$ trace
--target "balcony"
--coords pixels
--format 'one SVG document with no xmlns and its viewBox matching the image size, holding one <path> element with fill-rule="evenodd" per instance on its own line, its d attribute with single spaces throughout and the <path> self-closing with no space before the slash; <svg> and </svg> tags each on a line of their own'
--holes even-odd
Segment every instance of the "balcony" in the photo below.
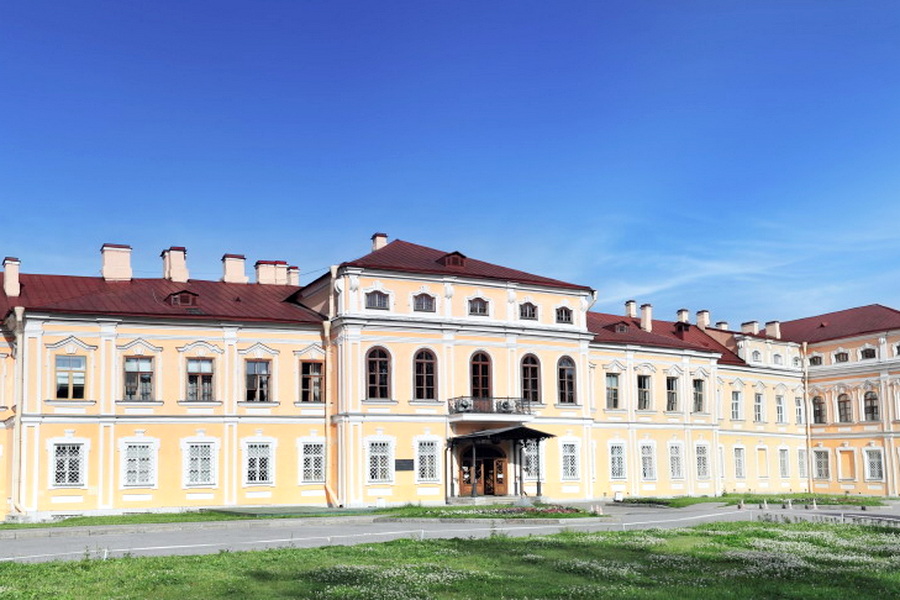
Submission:
<svg viewBox="0 0 900 600">
<path fill-rule="evenodd" d="M 452 421 L 479 421 L 520 422 L 531 419 L 532 409 L 531 404 L 522 398 L 514 397 L 496 397 L 480 398 L 463 396 L 448 399 L 448 411 Z"/>
</svg>

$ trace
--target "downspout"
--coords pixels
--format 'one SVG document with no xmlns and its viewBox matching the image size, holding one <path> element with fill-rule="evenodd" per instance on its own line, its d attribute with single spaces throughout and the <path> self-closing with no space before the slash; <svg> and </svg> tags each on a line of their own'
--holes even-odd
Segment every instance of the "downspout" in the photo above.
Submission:
<svg viewBox="0 0 900 600">
<path fill-rule="evenodd" d="M 325 405 L 324 428 L 325 447 L 328 451 L 329 456 L 332 456 L 331 447 L 331 412 L 329 409 L 335 405 L 332 398 L 334 387 L 333 368 L 332 370 L 333 361 L 331 357 L 332 350 L 331 337 L 331 322 L 327 320 L 323 322 L 323 346 L 325 358 Z M 331 487 L 330 476 L 327 477 L 324 485 L 326 496 L 326 501 L 329 506 L 334 507 L 339 503 L 333 488 Z M 338 472 L 337 468 L 328 469 L 329 474 L 333 472 Z M 336 460 L 332 465 L 338 464 Z"/>
<path fill-rule="evenodd" d="M 12 474 L 12 487 L 10 497 L 13 510 L 19 514 L 25 514 L 21 504 L 22 488 L 22 480 L 24 467 L 21 460 L 22 428 L 22 415 L 24 407 L 25 356 L 24 315 L 25 307 L 17 306 L 13 308 L 14 320 L 13 330 L 15 338 L 14 369 L 14 397 L 15 407 L 13 439 Z"/>
</svg>

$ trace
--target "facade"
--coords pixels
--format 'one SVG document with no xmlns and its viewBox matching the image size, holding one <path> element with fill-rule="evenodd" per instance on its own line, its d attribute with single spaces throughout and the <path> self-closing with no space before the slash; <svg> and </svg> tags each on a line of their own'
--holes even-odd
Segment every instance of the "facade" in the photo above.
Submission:
<svg viewBox="0 0 900 600">
<path fill-rule="evenodd" d="M 129 512 L 244 505 L 378 506 L 412 502 L 443 503 L 468 495 L 527 496 L 566 501 L 638 496 L 714 495 L 732 491 L 897 494 L 898 463 L 892 430 L 897 422 L 900 313 L 878 305 L 787 323 L 746 323 L 737 332 L 700 310 L 692 323 L 685 309 L 670 320 L 653 319 L 652 306 L 628 302 L 620 316 L 590 311 L 596 295 L 592 289 L 491 264 L 375 234 L 370 254 L 336 266 L 307 286 L 299 286 L 298 270 L 281 261 L 257 261 L 255 283 L 248 282 L 243 256 L 225 254 L 221 281 L 191 280 L 183 247 L 163 250 L 161 279 L 132 278 L 129 246 L 103 245 L 101 277 L 23 274 L 18 259 L 5 259 L 0 303 L 0 517 L 36 519 L 68 514 Z"/>
</svg>

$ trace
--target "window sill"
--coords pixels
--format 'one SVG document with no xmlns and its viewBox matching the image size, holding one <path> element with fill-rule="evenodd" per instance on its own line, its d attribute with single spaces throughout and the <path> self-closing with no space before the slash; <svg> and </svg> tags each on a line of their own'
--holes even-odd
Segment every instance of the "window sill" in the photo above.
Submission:
<svg viewBox="0 0 900 600">
<path fill-rule="evenodd" d="M 119 400 L 115 401 L 115 405 L 130 406 L 163 406 L 163 401 L 141 400 Z"/>
<path fill-rule="evenodd" d="M 176 403 L 179 405 L 188 406 L 220 406 L 224 403 L 222 401 L 212 400 L 207 401 L 193 400 L 180 400 Z"/>
<path fill-rule="evenodd" d="M 573 403 L 556 403 L 552 406 L 559 409 L 578 409 L 582 408 L 582 405 Z"/>
<path fill-rule="evenodd" d="M 690 414 L 693 416 L 709 417 L 710 413 L 709 412 L 699 411 L 695 411 Z"/>
<path fill-rule="evenodd" d="M 676 410 L 668 410 L 664 411 L 664 414 L 668 416 L 679 416 L 683 414 L 682 411 Z"/>
<path fill-rule="evenodd" d="M 300 401 L 292 403 L 297 407 L 325 408 L 326 402 L 305 402 Z"/>
<path fill-rule="evenodd" d="M 49 406 L 91 406 L 96 404 L 96 401 L 90 400 L 68 400 L 58 399 L 56 400 L 45 400 L 44 403 Z"/>
<path fill-rule="evenodd" d="M 243 407 L 276 407 L 280 405 L 280 403 L 276 401 L 268 401 L 264 402 L 258 401 L 239 401 L 236 406 Z"/>
<path fill-rule="evenodd" d="M 636 412 L 640 414 L 646 415 L 651 414 L 656 414 L 658 411 L 651 409 L 636 409 Z"/>
<path fill-rule="evenodd" d="M 362 402 L 365 405 L 398 405 L 399 403 L 398 401 L 391 399 L 363 399 Z"/>
</svg>

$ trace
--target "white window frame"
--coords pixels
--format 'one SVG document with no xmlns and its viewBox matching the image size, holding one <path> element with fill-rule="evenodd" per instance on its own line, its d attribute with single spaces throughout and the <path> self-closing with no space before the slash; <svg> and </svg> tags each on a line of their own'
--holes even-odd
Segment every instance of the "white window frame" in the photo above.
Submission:
<svg viewBox="0 0 900 600">
<path fill-rule="evenodd" d="M 182 489 L 207 488 L 214 488 L 218 487 L 218 459 L 220 446 L 220 442 L 219 438 L 201 435 L 180 439 L 180 445 L 182 456 Z M 190 482 L 190 446 L 206 445 L 210 446 L 210 481 L 200 482 Z"/>
<path fill-rule="evenodd" d="M 757 392 L 754 394 L 753 421 L 755 423 L 765 423 L 765 395 L 761 392 Z"/>
<path fill-rule="evenodd" d="M 544 458 L 544 453 L 540 452 L 541 445 L 539 440 L 527 440 L 522 455 L 524 476 L 526 481 L 537 481 L 539 475 L 543 481 L 543 474 L 546 473 Z"/>
<path fill-rule="evenodd" d="M 669 469 L 670 479 L 677 480 L 685 479 L 684 466 L 684 445 L 681 443 L 669 443 L 668 447 Z"/>
<path fill-rule="evenodd" d="M 695 469 L 698 480 L 707 480 L 711 478 L 710 459 L 710 446 L 706 443 L 697 443 L 695 446 Z"/>
<path fill-rule="evenodd" d="M 731 405 L 731 420 L 736 421 L 742 420 L 743 413 L 742 406 L 742 391 L 732 390 Z"/>
<path fill-rule="evenodd" d="M 864 465 L 865 479 L 868 481 L 884 481 L 885 472 L 884 463 L 884 454 L 882 448 L 864 448 Z M 874 475 L 871 467 L 871 460 L 870 456 L 877 456 L 880 473 Z"/>
<path fill-rule="evenodd" d="M 619 481 L 627 479 L 627 452 L 625 442 L 620 442 L 610 442 L 608 446 L 609 460 L 609 467 L 610 479 Z M 619 449 L 618 457 L 614 455 L 614 449 Z M 616 465 L 621 471 L 617 476 L 616 471 Z M 617 466 L 613 459 L 618 459 L 619 463 Z"/>
<path fill-rule="evenodd" d="M 735 479 L 746 479 L 747 474 L 746 463 L 746 448 L 742 446 L 735 446 L 733 449 L 733 467 Z"/>
<path fill-rule="evenodd" d="M 639 453 L 641 465 L 641 481 L 656 481 L 657 477 L 656 454 L 656 445 L 652 442 L 641 442 L 639 445 Z"/>
<path fill-rule="evenodd" d="M 805 424 L 806 420 L 805 402 L 803 396 L 795 396 L 795 416 L 796 424 L 801 425 Z"/>
<path fill-rule="evenodd" d="M 785 424 L 787 423 L 785 407 L 784 395 L 775 395 L 776 424 Z"/>
<path fill-rule="evenodd" d="M 327 445 L 324 437 L 305 437 L 297 439 L 298 475 L 298 485 L 321 484 L 326 483 L 327 479 Z M 316 455 L 321 457 L 321 476 L 309 478 L 305 475 L 307 474 L 306 463 L 307 459 L 316 459 Z M 309 452 L 309 450 L 316 447 L 320 447 L 320 452 Z"/>
<path fill-rule="evenodd" d="M 782 479 L 790 478 L 790 453 L 788 448 L 784 447 L 778 447 L 779 467 L 779 474 Z"/>
<path fill-rule="evenodd" d="M 798 470 L 798 477 L 805 479 L 808 477 L 808 453 L 806 448 L 800 448 L 797 450 Z"/>
<path fill-rule="evenodd" d="M 134 488 L 145 489 L 154 489 L 158 488 L 158 458 L 160 443 L 158 438 L 143 437 L 138 436 L 134 437 L 122 438 L 118 441 L 119 461 L 120 465 L 119 472 L 119 489 L 130 489 Z M 150 456 L 149 455 L 150 474 L 150 479 L 146 484 L 138 483 L 127 483 L 128 465 L 127 455 L 129 446 L 149 446 Z"/>
<path fill-rule="evenodd" d="M 416 436 L 413 441 L 414 459 L 415 479 L 417 483 L 440 483 L 443 466 L 442 468 L 442 442 L 440 438 L 436 436 Z M 434 474 L 429 476 L 423 476 L 421 471 L 423 467 L 422 461 L 423 457 L 429 455 L 433 456 L 433 466 Z M 423 444 L 434 445 L 433 452 L 423 452 Z"/>
<path fill-rule="evenodd" d="M 621 393 L 621 374 L 616 372 L 610 373 L 609 372 L 605 374 L 604 382 L 605 396 L 605 403 L 604 405 L 606 410 L 623 410 L 623 399 Z M 611 394 L 614 390 L 615 406 L 611 406 Z M 615 387 L 610 386 L 610 378 L 614 378 Z"/>
<path fill-rule="evenodd" d="M 241 466 L 243 487 L 271 487 L 275 486 L 276 478 L 276 473 L 277 439 L 272 437 L 260 436 L 254 436 L 241 439 L 242 457 L 242 461 Z M 264 481 L 248 481 L 249 471 L 250 445 L 268 446 L 268 464 L 267 469 L 269 477 Z"/>
<path fill-rule="evenodd" d="M 365 459 L 364 463 L 366 483 L 368 485 L 376 485 L 393 484 L 395 480 L 395 450 L 396 442 L 395 438 L 387 436 L 369 436 L 364 439 Z M 386 474 L 385 478 L 373 478 L 371 474 L 372 460 L 373 455 L 372 450 L 372 445 L 385 443 L 387 449 L 386 466 Z"/>
<path fill-rule="evenodd" d="M 580 440 L 569 438 L 562 438 L 559 440 L 560 456 L 560 466 L 561 480 L 566 481 L 576 481 L 580 479 L 581 470 L 580 451 Z"/>
<path fill-rule="evenodd" d="M 90 440 L 86 438 L 64 437 L 58 438 L 50 438 L 46 440 L 46 447 L 49 455 L 48 482 L 48 489 L 87 489 L 89 480 L 88 463 L 87 459 L 90 449 Z M 56 460 L 56 446 L 69 445 L 79 446 L 79 481 L 74 483 L 56 483 L 55 479 L 57 463 Z"/>
<path fill-rule="evenodd" d="M 813 449 L 813 478 L 817 480 L 830 480 L 831 476 L 830 453 L 827 449 Z M 824 457 L 824 472 L 821 468 L 820 457 Z"/>
</svg>

